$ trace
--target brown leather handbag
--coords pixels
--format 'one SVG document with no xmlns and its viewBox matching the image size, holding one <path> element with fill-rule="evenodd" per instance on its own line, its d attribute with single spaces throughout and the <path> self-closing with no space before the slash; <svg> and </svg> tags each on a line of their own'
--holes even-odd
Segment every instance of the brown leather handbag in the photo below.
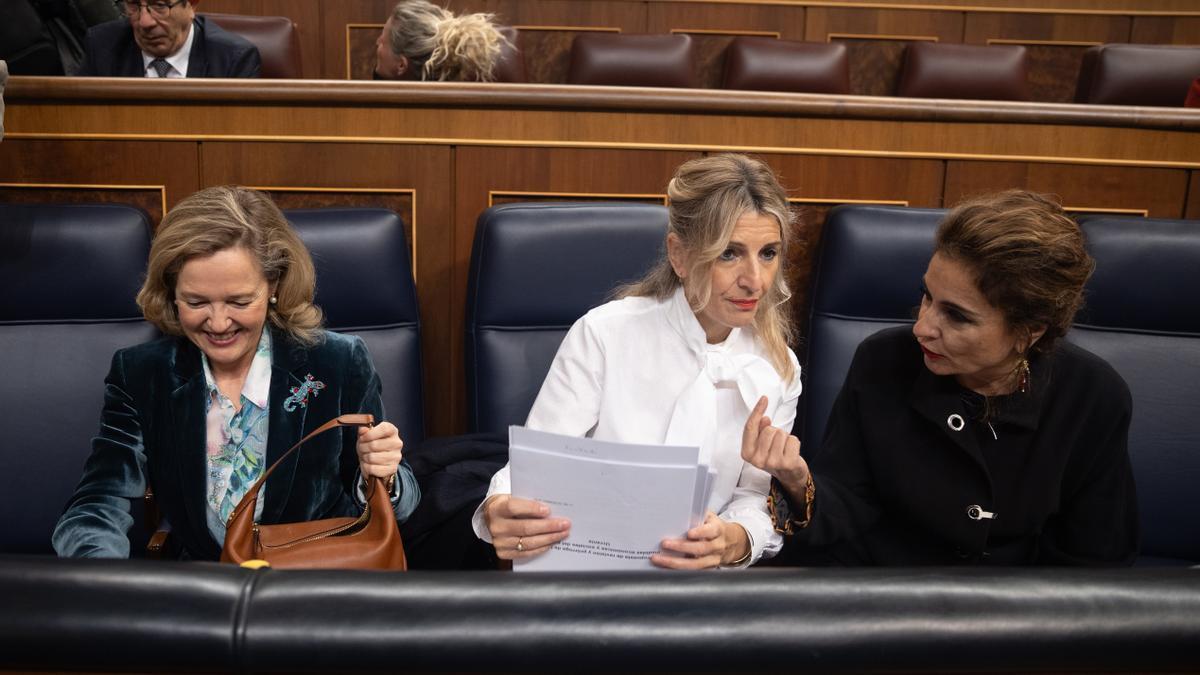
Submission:
<svg viewBox="0 0 1200 675">
<path fill-rule="evenodd" d="M 251 560 L 264 560 L 275 568 L 332 568 L 405 570 L 407 566 L 401 537 L 384 480 L 373 476 L 365 481 L 366 506 L 359 517 L 342 517 L 288 524 L 262 525 L 253 521 L 259 490 L 274 470 L 306 441 L 333 428 L 345 426 L 371 426 L 374 420 L 371 414 L 346 414 L 329 421 L 304 437 L 276 461 L 247 492 L 231 514 L 220 561 L 238 564 Z"/>
</svg>

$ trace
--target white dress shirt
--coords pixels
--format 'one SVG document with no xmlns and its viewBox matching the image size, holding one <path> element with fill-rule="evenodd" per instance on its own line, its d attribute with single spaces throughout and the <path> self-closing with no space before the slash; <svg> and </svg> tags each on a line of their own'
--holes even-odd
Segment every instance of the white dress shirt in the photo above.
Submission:
<svg viewBox="0 0 1200 675">
<path fill-rule="evenodd" d="M 768 396 L 767 414 L 775 426 L 788 430 L 793 422 L 801 388 L 798 362 L 789 349 L 796 375 L 786 383 L 770 363 L 766 351 L 751 328 L 734 328 L 724 342 L 710 345 L 681 288 L 666 302 L 644 297 L 619 299 L 591 310 L 573 325 L 559 348 L 525 426 L 537 430 L 623 442 L 701 446 L 701 457 L 716 474 L 708 507 L 725 520 L 741 524 L 749 535 L 752 553 L 747 565 L 778 552 L 783 540 L 774 530 L 766 508 L 771 476 L 741 460 L 741 434 L 748 416 L 760 396 Z M 493 476 L 487 496 L 510 493 L 509 469 L 507 465 Z M 483 541 L 492 541 L 480 507 L 473 517 L 473 529 Z"/>
<path fill-rule="evenodd" d="M 187 71 L 190 59 L 190 54 L 196 33 L 194 21 L 188 30 L 188 35 L 183 45 L 173 54 L 163 58 L 172 68 L 165 76 L 170 79 L 177 79 L 186 78 Z M 159 78 L 158 72 L 149 65 L 158 57 L 142 51 L 144 71 L 144 76 L 150 78 Z"/>
</svg>

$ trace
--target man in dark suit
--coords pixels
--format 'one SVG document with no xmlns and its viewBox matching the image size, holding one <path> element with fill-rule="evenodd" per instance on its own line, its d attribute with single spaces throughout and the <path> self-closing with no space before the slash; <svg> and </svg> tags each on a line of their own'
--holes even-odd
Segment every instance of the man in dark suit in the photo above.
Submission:
<svg viewBox="0 0 1200 675">
<path fill-rule="evenodd" d="M 123 0 L 118 3 L 124 13 L 124 18 L 94 26 L 87 32 L 84 63 L 79 74 L 84 76 L 250 78 L 259 76 L 261 61 L 257 49 L 248 41 L 223 30 L 203 17 L 196 16 L 195 7 L 200 0 Z"/>
</svg>

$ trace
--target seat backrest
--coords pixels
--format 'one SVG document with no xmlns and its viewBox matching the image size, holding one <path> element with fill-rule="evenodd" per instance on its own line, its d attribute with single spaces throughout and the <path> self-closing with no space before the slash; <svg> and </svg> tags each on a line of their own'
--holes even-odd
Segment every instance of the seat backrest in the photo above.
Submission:
<svg viewBox="0 0 1200 675">
<path fill-rule="evenodd" d="M 485 210 L 477 220 L 468 285 L 465 348 L 469 427 L 471 431 L 504 432 L 510 424 L 523 424 L 562 339 L 572 324 L 590 309 L 605 302 L 618 284 L 641 278 L 661 255 L 667 223 L 667 208 L 658 205 L 615 203 L 543 203 L 502 205 Z"/>
<path fill-rule="evenodd" d="M 762 37 L 738 37 L 731 41 L 725 52 L 723 88 L 729 89 L 839 94 L 850 93 L 847 46 L 841 42 L 818 43 L 789 41 Z"/>
<path fill-rule="evenodd" d="M 1018 45 L 994 45 L 990 46 L 925 42 L 912 42 L 907 45 L 898 81 L 897 95 L 903 97 L 1029 101 L 1027 54 L 1025 47 Z"/>
<path fill-rule="evenodd" d="M 280 16 L 260 16 L 218 13 L 204 13 L 203 15 L 226 31 L 236 34 L 250 42 L 258 49 L 262 64 L 260 74 L 261 78 L 285 79 L 300 78 L 303 71 L 299 41 L 295 26 L 291 18 Z"/>
<path fill-rule="evenodd" d="M 317 208 L 284 210 L 285 214 L 311 251 L 317 271 L 316 303 L 325 313 L 327 327 L 331 330 L 360 336 L 366 344 L 382 381 L 385 413 L 389 421 L 396 425 L 406 442 L 414 443 L 424 439 L 421 353 L 418 306 L 404 224 L 399 216 L 390 210 L 370 208 Z"/>
<path fill-rule="evenodd" d="M 1183 106 L 1191 82 L 1200 75 L 1200 47 L 1129 44 L 1106 44 L 1090 47 L 1085 51 L 1076 88 L 1075 101 L 1079 103 L 1156 106 Z"/>
<path fill-rule="evenodd" d="M 3 139 L 4 102 L 3 94 L 5 85 L 8 78 L 8 71 L 7 64 L 4 60 L 0 60 L 0 140 Z"/>
<path fill-rule="evenodd" d="M 608 33 L 581 33 L 574 39 L 567 82 L 573 84 L 689 88 L 698 86 L 695 72 L 693 40 L 687 34 L 631 35 Z"/>
<path fill-rule="evenodd" d="M 1123 376 L 1131 391 L 1134 406 L 1128 447 L 1135 474 L 1141 529 L 1141 563 L 1178 562 L 1200 563 L 1200 465 L 1200 320 L 1200 222 L 1194 221 L 1098 216 L 1080 218 L 1097 269 L 1087 286 L 1086 302 L 1068 339 L 1105 359 Z"/>
<path fill-rule="evenodd" d="M 493 74 L 496 82 L 517 83 L 522 83 L 527 81 L 524 59 L 519 47 L 519 30 L 511 26 L 497 26 L 498 31 L 507 39 L 508 43 L 503 45 L 500 56 L 494 68 Z"/>
<path fill-rule="evenodd" d="M 829 412 L 842 385 L 857 346 L 867 336 L 885 328 L 912 322 L 914 310 L 920 303 L 920 284 L 933 250 L 936 227 L 945 214 L 946 210 L 880 206 L 843 205 L 830 210 L 822 235 L 821 248 L 813 278 L 811 310 L 805 343 L 803 451 L 807 453 L 815 452 L 821 444 Z"/>
<path fill-rule="evenodd" d="M 4 421 L 4 442 L 0 446 L 0 513 L 6 514 L 0 534 L 0 553 L 52 553 L 49 535 L 79 480 L 99 424 L 106 376 L 115 350 L 152 339 L 157 333 L 144 319 L 134 300 L 143 278 L 150 245 L 151 225 L 147 216 L 137 208 L 115 205 L 40 205 L 0 204 L 0 359 L 5 384 L 0 389 L 0 416 Z"/>
</svg>

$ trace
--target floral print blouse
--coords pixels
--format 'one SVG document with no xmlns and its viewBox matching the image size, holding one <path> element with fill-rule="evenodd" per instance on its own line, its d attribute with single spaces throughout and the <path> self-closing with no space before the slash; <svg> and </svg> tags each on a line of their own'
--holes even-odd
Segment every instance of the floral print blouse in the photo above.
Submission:
<svg viewBox="0 0 1200 675">
<path fill-rule="evenodd" d="M 269 330 L 264 329 L 241 393 L 240 410 L 218 389 L 207 358 L 202 354 L 203 371 L 207 387 L 206 408 L 206 496 L 208 529 L 218 543 L 224 541 L 227 522 L 232 511 L 265 469 L 268 426 L 268 404 L 272 362 L 272 344 Z M 260 518 L 264 502 L 265 485 L 261 491 L 254 516 L 256 521 Z"/>
</svg>

